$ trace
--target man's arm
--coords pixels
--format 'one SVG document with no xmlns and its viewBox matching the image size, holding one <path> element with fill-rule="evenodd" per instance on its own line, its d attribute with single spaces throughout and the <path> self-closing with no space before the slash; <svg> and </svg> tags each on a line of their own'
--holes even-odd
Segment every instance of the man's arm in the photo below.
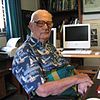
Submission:
<svg viewBox="0 0 100 100">
<path fill-rule="evenodd" d="M 40 73 L 40 68 L 38 64 L 36 59 L 35 59 L 33 55 L 32 56 L 28 54 L 30 53 L 26 52 L 28 51 L 27 49 L 23 49 L 23 48 L 19 50 L 13 60 L 12 67 L 12 72 L 13 74 L 20 83 L 25 90 L 28 94 L 36 89 L 38 88 L 36 87 L 40 86 L 38 85 L 44 83 L 44 80 L 42 80 L 42 77 Z"/>
<path fill-rule="evenodd" d="M 90 78 L 89 78 L 87 74 L 79 74 L 74 76 L 73 76 L 58 80 L 57 81 L 47 82 L 39 86 L 36 90 L 37 95 L 44 97 L 51 95 L 56 95 L 61 93 L 65 90 L 74 85 L 86 82 L 90 83 L 89 84 L 90 87 L 93 83 Z"/>
</svg>

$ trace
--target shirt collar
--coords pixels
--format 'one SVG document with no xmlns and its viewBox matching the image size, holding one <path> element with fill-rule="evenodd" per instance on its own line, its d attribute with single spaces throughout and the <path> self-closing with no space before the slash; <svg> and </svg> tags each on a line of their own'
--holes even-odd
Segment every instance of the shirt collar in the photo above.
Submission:
<svg viewBox="0 0 100 100">
<path fill-rule="evenodd" d="M 32 47 L 36 47 L 34 46 L 39 47 L 44 47 L 48 42 L 47 43 L 43 43 L 35 38 L 30 36 L 28 36 L 27 40 Z"/>
</svg>

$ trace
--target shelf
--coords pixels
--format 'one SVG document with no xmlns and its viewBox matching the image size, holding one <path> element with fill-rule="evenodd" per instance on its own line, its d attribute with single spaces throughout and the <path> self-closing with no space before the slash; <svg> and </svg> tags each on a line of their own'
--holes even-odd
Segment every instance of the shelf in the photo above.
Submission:
<svg viewBox="0 0 100 100">
<path fill-rule="evenodd" d="M 67 15 L 68 14 L 69 15 L 73 14 L 72 15 L 76 14 L 75 15 L 79 14 L 78 13 L 78 11 L 76 10 L 72 10 L 68 11 L 64 10 L 65 11 L 60 11 L 50 12 L 54 15 L 53 16 L 57 15 L 55 16 L 60 15 L 62 16 L 62 14 L 66 14 Z"/>
<path fill-rule="evenodd" d="M 79 11 L 75 9 L 72 10 L 68 10 L 58 11 L 54 11 L 50 12 L 53 14 L 62 13 L 74 13 Z"/>
</svg>

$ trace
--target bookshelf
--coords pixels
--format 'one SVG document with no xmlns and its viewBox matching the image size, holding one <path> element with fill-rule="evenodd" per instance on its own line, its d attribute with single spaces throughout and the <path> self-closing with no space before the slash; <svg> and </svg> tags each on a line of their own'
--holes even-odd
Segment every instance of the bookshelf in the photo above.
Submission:
<svg viewBox="0 0 100 100">
<path fill-rule="evenodd" d="M 60 44 L 61 42 L 62 43 L 62 27 L 64 24 L 69 24 L 74 23 L 74 22 L 76 18 L 78 19 L 81 24 L 82 22 L 82 18 L 81 13 L 82 11 L 81 6 L 82 8 L 81 4 L 82 4 L 81 0 L 40 0 L 40 7 L 41 9 L 45 9 L 52 13 L 53 17 L 53 21 L 54 25 L 53 27 L 57 28 L 57 39 L 61 41 Z M 62 48 L 62 44 L 61 44 L 61 46 Z"/>
<path fill-rule="evenodd" d="M 61 23 L 62 25 L 62 21 L 66 21 L 66 24 L 68 24 L 72 22 L 74 20 L 76 19 L 74 18 L 78 18 L 81 24 L 81 18 L 82 20 L 81 15 L 81 2 L 82 4 L 81 0 L 40 0 L 40 8 L 45 9 L 52 13 L 53 14 L 54 26 L 56 26 L 56 27 L 60 25 Z M 58 23 L 58 19 L 60 19 L 59 21 Z"/>
</svg>

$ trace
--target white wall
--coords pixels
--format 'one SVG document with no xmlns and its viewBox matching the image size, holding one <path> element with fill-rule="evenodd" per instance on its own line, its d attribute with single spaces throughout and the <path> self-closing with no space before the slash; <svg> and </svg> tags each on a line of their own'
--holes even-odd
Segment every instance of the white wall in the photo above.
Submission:
<svg viewBox="0 0 100 100">
<path fill-rule="evenodd" d="M 40 6 L 39 4 L 39 0 L 21 0 L 21 6 L 22 10 L 28 10 L 33 11 L 37 10 Z"/>
</svg>

